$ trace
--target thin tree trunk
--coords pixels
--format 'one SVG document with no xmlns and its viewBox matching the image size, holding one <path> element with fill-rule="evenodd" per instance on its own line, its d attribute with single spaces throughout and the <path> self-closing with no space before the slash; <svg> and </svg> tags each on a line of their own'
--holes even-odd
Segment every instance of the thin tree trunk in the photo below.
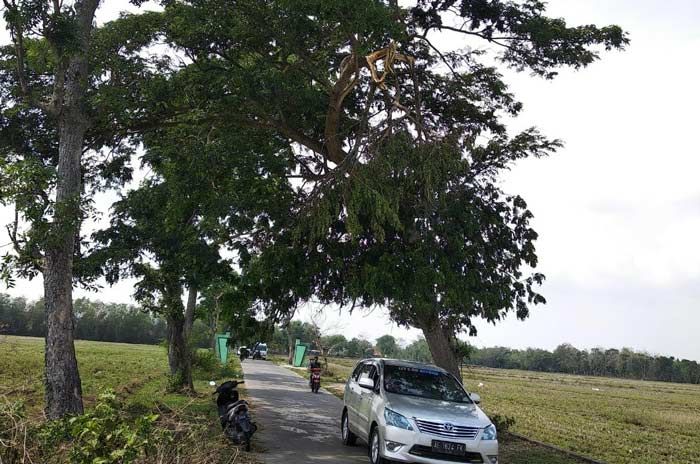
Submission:
<svg viewBox="0 0 700 464">
<path fill-rule="evenodd" d="M 288 345 L 288 359 L 287 361 L 289 365 L 293 365 L 294 352 L 295 346 L 293 337 L 291 332 L 288 327 L 287 331 Z"/>
<path fill-rule="evenodd" d="M 188 298 L 187 304 L 185 309 L 184 330 L 184 335 L 187 342 L 189 342 L 193 324 L 194 322 L 196 305 L 198 292 L 196 286 L 193 285 L 189 287 Z"/>
<path fill-rule="evenodd" d="M 215 304 L 213 314 L 209 314 L 210 343 L 210 345 L 213 353 L 216 353 L 217 347 L 216 345 L 217 341 L 216 337 L 218 326 L 220 311 L 220 299 L 222 295 L 218 295 L 215 300 Z"/>
<path fill-rule="evenodd" d="M 172 311 L 167 315 L 168 335 L 168 359 L 171 379 L 170 384 L 170 389 L 177 391 L 185 391 L 194 392 L 192 377 L 191 359 L 190 352 L 184 333 L 185 320 L 182 312 Z"/>
<path fill-rule="evenodd" d="M 287 316 L 284 320 L 283 327 L 287 333 L 288 349 L 288 353 L 287 362 L 289 365 L 293 365 L 294 351 L 294 341 L 293 336 L 291 332 L 291 322 L 294 313 L 293 312 Z"/>
<path fill-rule="evenodd" d="M 434 363 L 451 373 L 462 382 L 459 369 L 460 361 L 455 351 L 454 336 L 437 321 L 433 321 L 431 324 L 421 328 L 428 344 Z"/>
</svg>

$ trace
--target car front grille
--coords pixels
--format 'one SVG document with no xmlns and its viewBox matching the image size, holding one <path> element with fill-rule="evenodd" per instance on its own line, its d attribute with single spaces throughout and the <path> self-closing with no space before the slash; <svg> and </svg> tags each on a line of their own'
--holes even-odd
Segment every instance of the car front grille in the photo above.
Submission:
<svg viewBox="0 0 700 464">
<path fill-rule="evenodd" d="M 479 464 L 484 463 L 484 461 L 480 453 L 472 452 L 467 452 L 463 455 L 452 455 L 436 452 L 434 452 L 430 446 L 414 445 L 409 452 L 412 455 L 427 458 L 451 462 L 455 462 Z"/>
<path fill-rule="evenodd" d="M 415 419 L 415 420 L 420 432 L 437 436 L 451 438 L 457 438 L 473 440 L 477 437 L 480 429 L 476 427 L 459 426 L 448 423 L 437 422 Z"/>
</svg>

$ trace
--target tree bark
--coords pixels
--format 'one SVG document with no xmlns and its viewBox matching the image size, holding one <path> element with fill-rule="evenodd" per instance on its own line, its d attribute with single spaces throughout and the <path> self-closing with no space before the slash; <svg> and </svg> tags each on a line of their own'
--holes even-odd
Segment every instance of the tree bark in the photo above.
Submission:
<svg viewBox="0 0 700 464">
<path fill-rule="evenodd" d="M 294 351 L 295 348 L 294 341 L 291 331 L 289 329 L 289 325 L 287 329 L 288 349 L 288 357 L 287 361 L 289 365 L 293 365 Z"/>
<path fill-rule="evenodd" d="M 192 285 L 189 289 L 188 295 L 188 299 L 185 311 L 184 328 L 184 334 L 186 341 L 190 342 L 190 337 L 195 317 L 195 313 L 198 291 L 196 286 Z"/>
<path fill-rule="evenodd" d="M 208 316 L 209 321 L 210 339 L 210 346 L 213 353 L 217 353 L 217 347 L 216 345 L 217 341 L 216 336 L 218 327 L 220 312 L 220 300 L 222 293 L 215 298 L 215 304 L 213 314 L 211 312 Z"/>
<path fill-rule="evenodd" d="M 452 374 L 461 382 L 462 381 L 459 369 L 459 359 L 455 351 L 454 336 L 449 330 L 441 325 L 439 321 L 435 320 L 421 328 L 428 344 L 434 363 Z"/>
<path fill-rule="evenodd" d="M 68 68 L 66 82 L 65 103 L 59 121 L 59 159 L 57 173 L 56 207 L 45 251 L 44 287 L 47 328 L 45 351 L 45 411 L 49 420 L 83 412 L 81 384 L 74 347 L 74 333 L 72 291 L 73 265 L 76 237 L 79 233 L 81 180 L 81 158 L 87 125 L 87 121 L 82 108 L 82 99 L 85 92 L 83 80 L 87 78 L 87 63 L 85 57 L 77 57 L 72 59 Z"/>
<path fill-rule="evenodd" d="M 170 373 L 169 391 L 181 391 L 189 393 L 194 393 L 191 362 L 191 351 L 185 335 L 185 310 L 181 300 L 182 290 L 180 284 L 166 284 L 164 288 L 163 303 L 167 323 L 168 357 Z"/>
<path fill-rule="evenodd" d="M 194 392 L 192 377 L 191 359 L 190 352 L 185 335 L 185 318 L 181 311 L 179 313 L 171 310 L 167 316 L 168 336 L 168 359 L 171 379 L 170 384 L 170 389 L 176 391 L 181 391 Z"/>
<path fill-rule="evenodd" d="M 282 326 L 287 332 L 288 349 L 287 363 L 291 365 L 293 364 L 294 350 L 294 341 L 293 336 L 290 329 L 291 327 L 291 323 L 294 313 L 292 312 L 285 317 L 284 322 Z"/>
</svg>

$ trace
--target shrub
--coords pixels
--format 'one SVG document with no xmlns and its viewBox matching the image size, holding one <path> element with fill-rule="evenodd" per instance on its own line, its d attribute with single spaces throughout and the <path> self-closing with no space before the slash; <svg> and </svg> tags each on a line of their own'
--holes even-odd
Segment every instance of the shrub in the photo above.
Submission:
<svg viewBox="0 0 700 464">
<path fill-rule="evenodd" d="M 495 426 L 499 434 L 500 433 L 506 433 L 516 422 L 514 418 L 509 416 L 493 415 L 489 417 Z"/>
<path fill-rule="evenodd" d="M 159 436 L 166 432 L 153 428 L 159 415 L 151 414 L 144 415 L 132 420 L 122 413 L 122 408 L 113 391 L 106 391 L 100 395 L 96 407 L 82 415 L 47 423 L 42 429 L 40 433 L 44 447 L 52 447 L 64 440 L 71 440 L 72 444 L 68 457 L 72 464 L 113 464 L 131 462 L 153 450 L 156 442 L 166 437 Z"/>
<path fill-rule="evenodd" d="M 219 366 L 219 362 L 216 356 L 211 350 L 198 349 L 194 351 L 192 358 L 192 364 L 193 368 L 198 369 L 206 373 L 211 373 L 216 371 Z"/>
<path fill-rule="evenodd" d="M 0 463 L 8 462 L 23 462 L 28 453 L 25 445 L 30 441 L 26 438 L 31 432 L 29 429 L 25 413 L 25 405 L 20 401 L 10 401 L 3 397 L 0 400 Z"/>
</svg>

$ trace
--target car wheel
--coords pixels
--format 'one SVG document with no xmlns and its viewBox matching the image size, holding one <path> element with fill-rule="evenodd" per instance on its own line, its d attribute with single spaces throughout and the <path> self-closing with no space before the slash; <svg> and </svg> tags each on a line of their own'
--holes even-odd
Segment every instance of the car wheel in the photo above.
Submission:
<svg viewBox="0 0 700 464">
<path fill-rule="evenodd" d="M 368 455 L 371 464 L 387 464 L 389 461 L 382 457 L 380 453 L 381 445 L 381 438 L 378 427 L 374 426 L 372 430 L 370 435 Z"/>
<path fill-rule="evenodd" d="M 348 410 L 344 410 L 342 415 L 341 424 L 341 436 L 343 444 L 347 446 L 354 446 L 356 442 L 357 438 L 355 434 L 350 430 L 349 425 L 349 421 L 347 411 Z"/>
</svg>

